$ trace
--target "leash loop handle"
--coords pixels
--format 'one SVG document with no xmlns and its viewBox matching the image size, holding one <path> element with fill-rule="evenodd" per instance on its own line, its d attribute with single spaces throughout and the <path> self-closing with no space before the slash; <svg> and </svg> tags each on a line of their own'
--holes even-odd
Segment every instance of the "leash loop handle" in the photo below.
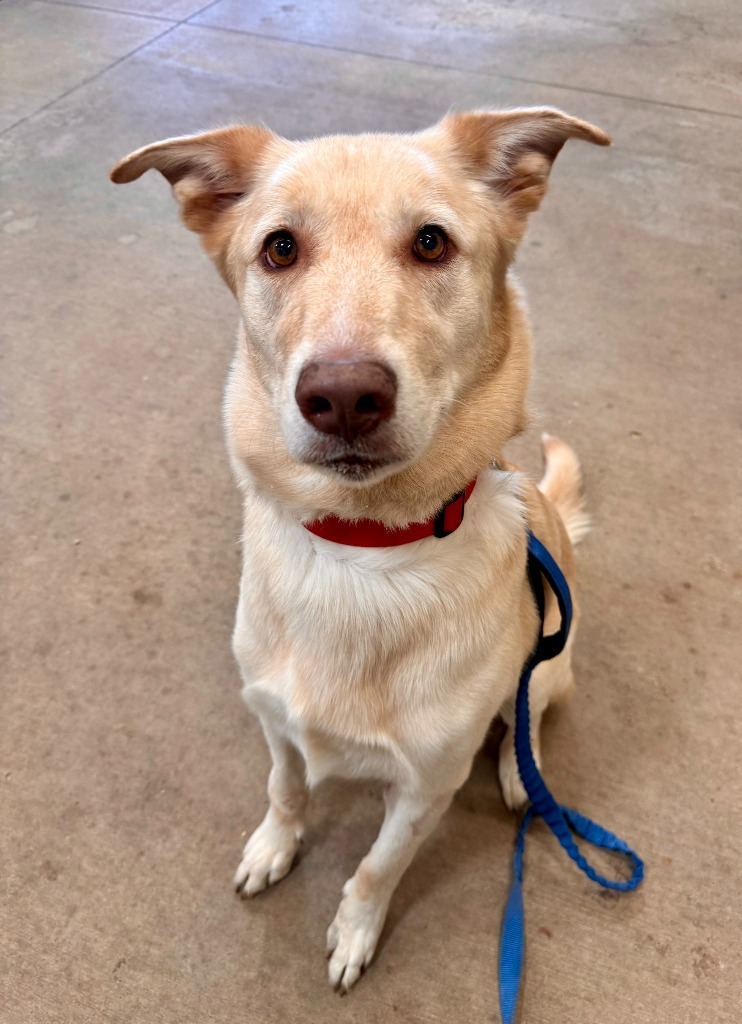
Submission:
<svg viewBox="0 0 742 1024">
<path fill-rule="evenodd" d="M 643 862 L 626 843 L 601 826 L 576 811 L 558 804 L 546 785 L 536 765 L 531 748 L 530 733 L 530 712 L 528 704 L 528 688 L 531 672 L 530 666 L 520 681 L 516 702 L 515 745 L 519 774 L 531 802 L 531 810 L 544 820 L 575 864 L 594 882 L 605 888 L 617 891 L 632 891 L 641 883 L 643 876 Z M 595 846 L 620 852 L 628 856 L 634 865 L 631 877 L 626 880 L 612 880 L 602 875 L 591 865 L 580 851 L 572 836 L 572 831 Z"/>
<path fill-rule="evenodd" d="M 519 774 L 531 803 L 524 815 L 517 836 L 513 867 L 513 882 L 504 914 L 501 938 L 499 973 L 500 1006 L 503 1024 L 514 1024 L 521 979 L 524 948 L 524 913 L 522 893 L 523 863 L 526 833 L 534 817 L 541 816 L 575 864 L 593 881 L 605 888 L 616 891 L 632 891 L 643 881 L 644 865 L 640 857 L 620 838 L 575 810 L 557 803 L 541 776 L 532 752 L 530 730 L 529 683 L 533 669 L 540 663 L 555 657 L 563 651 L 568 639 L 573 610 L 569 587 L 559 567 L 543 544 L 529 530 L 528 537 L 528 575 L 541 623 L 537 645 L 523 669 L 516 697 L 514 743 Z M 632 876 L 626 880 L 613 880 L 601 875 L 586 859 L 573 839 L 573 833 L 593 845 L 625 854 L 633 864 Z M 560 627 L 556 633 L 544 637 L 545 604 L 544 577 L 557 599 L 561 617 Z"/>
</svg>

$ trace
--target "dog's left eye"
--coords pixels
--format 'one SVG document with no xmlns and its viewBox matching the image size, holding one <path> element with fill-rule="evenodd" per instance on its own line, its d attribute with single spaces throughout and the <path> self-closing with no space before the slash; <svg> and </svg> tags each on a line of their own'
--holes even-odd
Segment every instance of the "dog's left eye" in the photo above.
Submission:
<svg viewBox="0 0 742 1024">
<path fill-rule="evenodd" d="M 445 256 L 447 249 L 447 237 L 443 229 L 434 225 L 424 225 L 418 233 L 413 246 L 414 255 L 419 259 L 428 262 L 438 261 Z"/>
</svg>

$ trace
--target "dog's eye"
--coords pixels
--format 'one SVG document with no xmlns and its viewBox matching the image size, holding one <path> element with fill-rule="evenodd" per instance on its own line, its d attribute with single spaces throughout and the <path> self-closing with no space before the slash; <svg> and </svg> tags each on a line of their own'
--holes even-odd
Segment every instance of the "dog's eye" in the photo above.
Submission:
<svg viewBox="0 0 742 1024">
<path fill-rule="evenodd" d="M 265 258 L 269 266 L 276 268 L 281 268 L 289 266 L 295 262 L 298 252 L 296 241 L 289 232 L 283 231 L 268 236 L 265 243 Z"/>
<path fill-rule="evenodd" d="M 414 253 L 418 259 L 428 262 L 438 261 L 445 256 L 447 249 L 447 236 L 441 228 L 434 225 L 425 225 L 419 231 L 413 247 Z"/>
</svg>

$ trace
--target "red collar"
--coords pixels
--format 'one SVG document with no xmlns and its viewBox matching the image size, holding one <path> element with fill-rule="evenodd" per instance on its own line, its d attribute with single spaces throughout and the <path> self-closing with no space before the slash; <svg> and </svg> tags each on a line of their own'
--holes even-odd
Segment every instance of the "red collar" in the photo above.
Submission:
<svg viewBox="0 0 742 1024">
<path fill-rule="evenodd" d="M 405 544 L 432 536 L 443 538 L 456 531 L 463 521 L 465 505 L 473 492 L 476 482 L 476 478 L 463 490 L 452 497 L 443 507 L 434 518 L 397 529 L 390 528 L 380 521 L 368 519 L 344 520 L 334 516 L 328 516 L 316 521 L 304 524 L 307 530 L 318 536 L 336 543 L 361 547 L 387 547 Z"/>
</svg>

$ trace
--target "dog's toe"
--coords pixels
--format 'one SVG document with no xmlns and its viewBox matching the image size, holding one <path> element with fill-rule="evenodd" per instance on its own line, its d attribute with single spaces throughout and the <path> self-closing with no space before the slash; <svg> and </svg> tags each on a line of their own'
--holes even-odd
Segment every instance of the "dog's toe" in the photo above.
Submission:
<svg viewBox="0 0 742 1024">
<path fill-rule="evenodd" d="M 359 900 L 353 893 L 352 885 L 348 883 L 335 918 L 327 932 L 327 944 L 329 961 L 328 974 L 331 986 L 342 994 L 347 993 L 356 983 L 372 960 L 386 914 L 386 905 L 372 900 Z"/>
<path fill-rule="evenodd" d="M 259 828 L 253 833 L 245 847 L 233 881 L 235 890 L 244 897 L 252 897 L 285 877 L 290 872 L 301 841 L 292 828 L 275 823 L 268 815 Z"/>
</svg>

